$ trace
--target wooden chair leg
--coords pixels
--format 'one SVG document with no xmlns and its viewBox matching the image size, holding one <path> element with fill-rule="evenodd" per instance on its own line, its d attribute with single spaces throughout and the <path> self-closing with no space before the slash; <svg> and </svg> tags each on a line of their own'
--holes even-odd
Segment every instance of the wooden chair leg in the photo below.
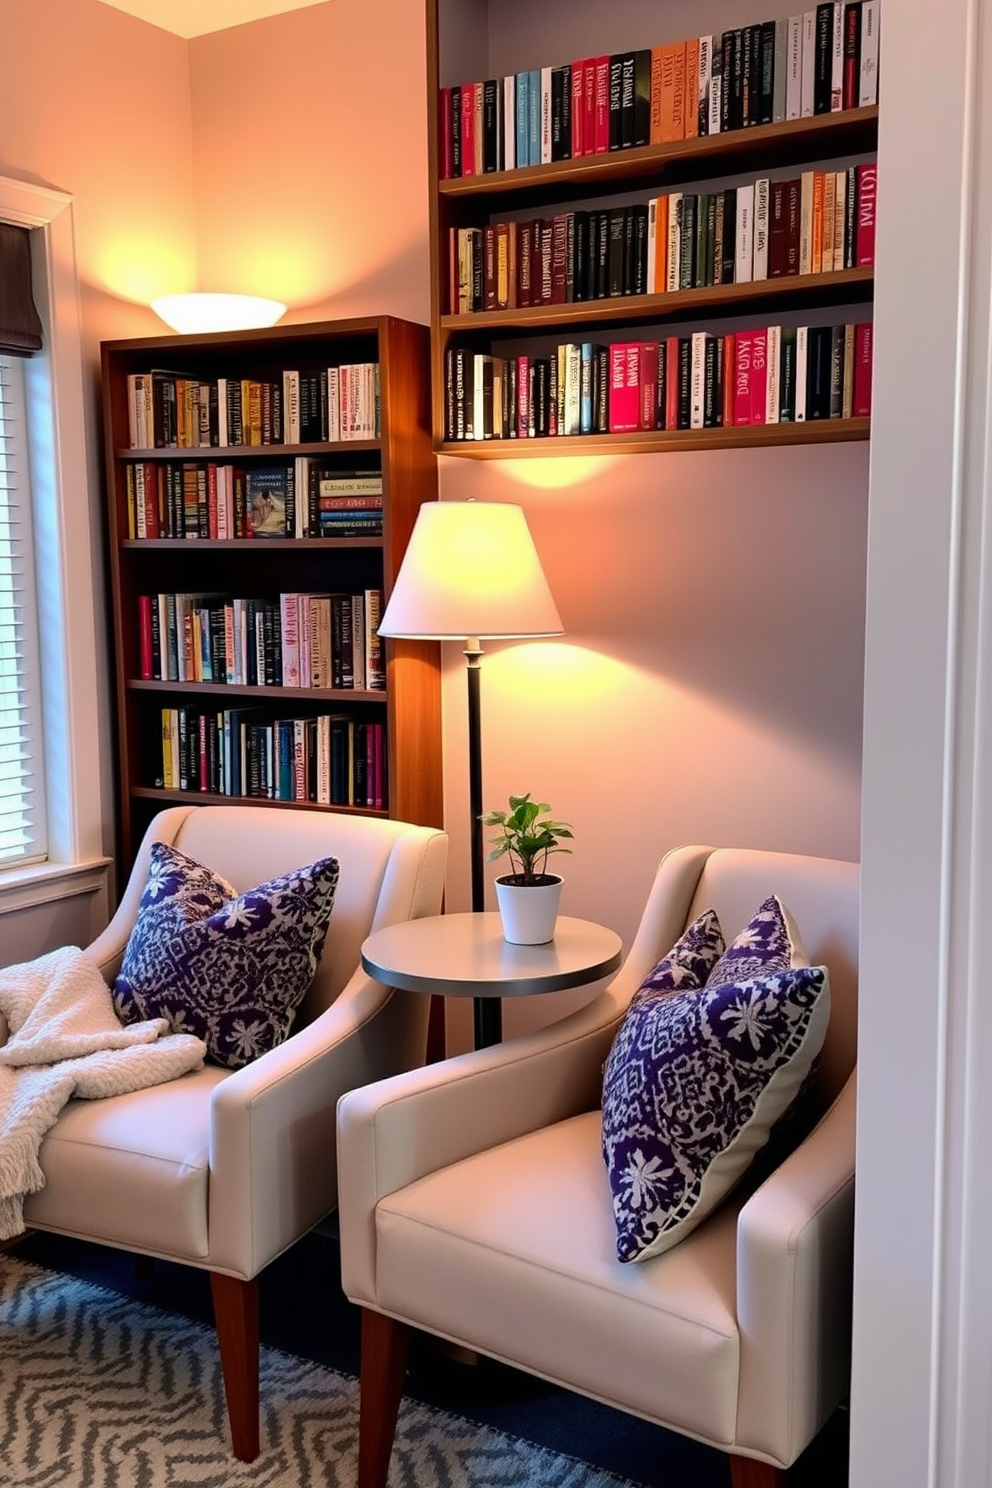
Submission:
<svg viewBox="0 0 992 1488">
<path fill-rule="evenodd" d="M 251 1462 L 258 1456 L 260 1444 L 259 1431 L 259 1326 L 257 1277 L 247 1281 L 218 1273 L 210 1272 L 215 1319 L 234 1455 L 241 1461 Z"/>
<path fill-rule="evenodd" d="M 407 1325 L 368 1309 L 362 1309 L 362 1320 L 358 1488 L 385 1488 L 402 1393 L 409 1332 Z"/>
<path fill-rule="evenodd" d="M 729 1457 L 732 1488 L 787 1488 L 787 1470 L 754 1459 L 736 1455 Z"/>
</svg>

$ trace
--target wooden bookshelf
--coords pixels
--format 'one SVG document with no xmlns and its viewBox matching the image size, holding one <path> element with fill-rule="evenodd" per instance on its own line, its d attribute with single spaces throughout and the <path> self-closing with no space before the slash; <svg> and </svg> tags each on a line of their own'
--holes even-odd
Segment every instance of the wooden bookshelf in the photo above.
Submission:
<svg viewBox="0 0 992 1488">
<path fill-rule="evenodd" d="M 652 21 L 643 8 L 618 0 L 598 29 L 596 46 L 569 41 L 567 7 L 560 10 L 562 32 L 549 56 L 547 28 L 534 41 L 524 30 L 509 38 L 494 0 L 476 0 L 468 17 L 450 0 L 427 0 L 430 191 L 432 425 L 435 451 L 472 459 L 586 453 L 622 453 L 826 442 L 868 438 L 868 418 L 819 419 L 796 425 L 540 437 L 527 439 L 453 439 L 446 437 L 447 354 L 454 348 L 509 357 L 525 352 L 545 356 L 554 340 L 614 342 L 758 325 L 765 315 L 787 325 L 828 323 L 833 309 L 838 323 L 870 319 L 874 272 L 871 266 L 644 295 L 633 295 L 452 314 L 449 306 L 450 229 L 487 226 L 505 219 L 629 203 L 672 190 L 716 190 L 729 180 L 792 174 L 875 157 L 879 109 L 872 105 L 544 164 L 445 179 L 439 174 L 439 88 L 545 65 L 611 49 L 649 46 L 675 40 L 705 25 L 705 14 L 660 11 Z M 759 5 L 753 20 L 766 18 Z"/>
<path fill-rule="evenodd" d="M 162 708 L 185 706 L 193 712 L 251 706 L 263 720 L 333 713 L 384 725 L 386 784 L 382 806 L 335 804 L 323 809 L 379 814 L 436 826 L 442 821 L 439 646 L 430 642 L 385 641 L 385 688 L 358 690 L 141 679 L 138 603 L 140 595 L 181 592 L 276 598 L 280 593 L 381 591 L 386 603 L 420 504 L 437 496 L 436 462 L 431 449 L 428 328 L 384 315 L 216 335 L 166 336 L 104 342 L 102 350 L 109 555 L 116 678 L 117 764 L 120 851 L 126 868 L 151 817 L 166 804 L 230 799 L 210 789 L 166 790 L 161 783 Z M 224 538 L 134 537 L 129 523 L 127 472 L 130 462 L 231 463 L 241 466 L 292 464 L 298 454 L 313 457 L 341 472 L 355 462 L 382 470 L 382 537 Z M 283 370 L 321 369 L 359 361 L 379 364 L 380 438 L 333 442 L 141 449 L 131 448 L 128 400 L 128 375 L 162 368 L 207 382 L 220 377 L 280 380 Z M 252 802 L 281 810 L 314 803 L 251 797 Z"/>
</svg>

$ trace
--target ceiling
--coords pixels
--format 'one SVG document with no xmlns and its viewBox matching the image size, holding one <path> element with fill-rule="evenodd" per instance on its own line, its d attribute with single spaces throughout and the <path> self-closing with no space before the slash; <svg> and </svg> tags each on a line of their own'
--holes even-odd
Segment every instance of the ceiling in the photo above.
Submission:
<svg viewBox="0 0 992 1488">
<path fill-rule="evenodd" d="M 325 0 L 101 0 L 106 4 L 186 39 L 236 26 L 265 17 L 311 6 Z"/>
</svg>

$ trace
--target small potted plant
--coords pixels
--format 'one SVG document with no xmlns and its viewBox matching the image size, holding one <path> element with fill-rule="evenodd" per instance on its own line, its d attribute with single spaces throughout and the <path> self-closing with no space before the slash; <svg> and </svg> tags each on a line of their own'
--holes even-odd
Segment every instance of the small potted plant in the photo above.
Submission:
<svg viewBox="0 0 992 1488">
<path fill-rule="evenodd" d="M 496 893 L 506 941 L 516 944 L 541 944 L 553 939 L 562 885 L 562 876 L 547 871 L 548 858 L 553 853 L 568 853 L 570 849 L 560 845 L 560 839 L 573 839 L 571 826 L 549 817 L 549 803 L 533 801 L 528 794 L 509 797 L 509 811 L 490 811 L 481 817 L 482 825 L 499 829 L 490 842 L 487 862 L 493 862 L 508 855 L 512 871 L 496 879 Z"/>
</svg>

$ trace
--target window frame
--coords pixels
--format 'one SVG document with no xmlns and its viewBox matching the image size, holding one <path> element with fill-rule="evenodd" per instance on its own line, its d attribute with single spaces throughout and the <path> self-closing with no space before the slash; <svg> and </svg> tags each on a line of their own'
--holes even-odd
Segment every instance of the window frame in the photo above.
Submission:
<svg viewBox="0 0 992 1488">
<path fill-rule="evenodd" d="M 42 685 L 42 716 L 45 745 L 44 781 L 48 824 L 48 858 L 41 864 L 0 867 L 0 913 L 87 890 L 104 891 L 110 861 L 103 849 L 104 822 L 113 819 L 105 808 L 112 762 L 108 750 L 110 741 L 101 742 L 100 717 L 109 718 L 106 677 L 99 664 L 97 625 L 103 570 L 91 493 L 100 487 L 86 433 L 78 280 L 76 271 L 71 197 L 66 193 L 0 176 L 0 218 L 31 228 L 33 294 L 44 328 L 44 351 L 25 361 L 25 391 L 30 406 L 29 433 Z"/>
</svg>

